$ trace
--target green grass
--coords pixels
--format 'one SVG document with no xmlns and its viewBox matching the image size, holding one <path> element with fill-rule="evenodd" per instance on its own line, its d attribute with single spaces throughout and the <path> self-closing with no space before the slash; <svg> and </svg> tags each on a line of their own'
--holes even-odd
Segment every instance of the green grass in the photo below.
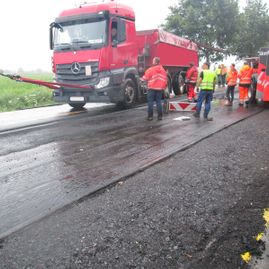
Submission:
<svg viewBox="0 0 269 269">
<path fill-rule="evenodd" d="M 55 104 L 55 103 L 52 99 L 52 90 L 48 88 L 40 86 L 22 82 L 17 82 L 5 77 L 0 76 L 0 112 L 17 110 L 37 107 Z M 26 77 L 34 79 L 48 81 L 52 81 L 53 75 L 49 73 L 44 73 L 40 74 L 26 74 L 21 77 Z"/>
</svg>

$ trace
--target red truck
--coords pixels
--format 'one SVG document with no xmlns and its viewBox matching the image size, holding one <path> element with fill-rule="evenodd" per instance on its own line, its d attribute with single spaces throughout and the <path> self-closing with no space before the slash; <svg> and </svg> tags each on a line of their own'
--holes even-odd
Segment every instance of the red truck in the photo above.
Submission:
<svg viewBox="0 0 269 269">
<path fill-rule="evenodd" d="M 153 58 L 157 56 L 161 58 L 161 63 L 167 72 L 168 82 L 168 89 L 178 95 L 184 83 L 184 75 L 191 61 L 198 66 L 198 46 L 191 41 L 161 30 L 136 31 L 135 22 L 135 15 L 132 8 L 116 2 L 112 1 L 107 3 L 99 3 L 85 4 L 73 9 L 63 11 L 50 26 L 50 47 L 53 51 L 52 66 L 55 77 L 57 83 L 83 86 L 83 88 L 62 87 L 53 91 L 54 101 L 69 103 L 72 107 L 81 108 L 88 102 L 111 102 L 119 104 L 127 108 L 132 106 L 146 95 L 148 89 L 140 80 L 146 69 L 151 66 Z"/>
<path fill-rule="evenodd" d="M 258 68 L 257 88 L 257 98 L 262 100 L 268 107 L 269 101 L 269 48 L 267 47 L 265 47 L 260 49 L 259 61 Z"/>
<path fill-rule="evenodd" d="M 266 107 L 269 105 L 269 47 L 262 47 L 264 48 L 260 48 L 259 55 L 260 56 L 246 58 L 243 60 L 247 61 L 254 71 L 252 78 L 252 83 L 250 89 L 251 96 L 250 97 L 250 102 L 254 104 L 256 104 L 258 100 L 262 100 Z"/>
</svg>

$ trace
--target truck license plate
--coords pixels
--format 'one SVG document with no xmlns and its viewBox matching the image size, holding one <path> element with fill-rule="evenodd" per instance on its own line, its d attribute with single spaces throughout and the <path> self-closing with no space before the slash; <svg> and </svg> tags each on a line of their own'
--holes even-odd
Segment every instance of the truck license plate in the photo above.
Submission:
<svg viewBox="0 0 269 269">
<path fill-rule="evenodd" d="M 92 74 L 91 65 L 87 65 L 86 67 L 85 65 L 85 75 L 87 76 L 91 76 Z"/>
<path fill-rule="evenodd" d="M 76 102 L 81 101 L 83 102 L 84 101 L 84 97 L 78 96 L 72 96 L 74 97 L 70 97 L 70 101 L 78 101 Z"/>
</svg>

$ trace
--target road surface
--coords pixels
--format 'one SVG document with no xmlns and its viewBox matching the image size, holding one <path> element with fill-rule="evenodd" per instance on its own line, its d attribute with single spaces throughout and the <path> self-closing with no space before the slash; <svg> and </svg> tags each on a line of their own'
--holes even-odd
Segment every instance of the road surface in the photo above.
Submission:
<svg viewBox="0 0 269 269">
<path fill-rule="evenodd" d="M 215 119 L 212 123 L 190 117 L 189 121 L 181 121 L 181 116 L 190 116 L 189 113 L 170 113 L 161 121 L 146 122 L 146 107 L 140 107 L 125 111 L 88 112 L 19 128 L 7 128 L 1 132 L 0 210 L 0 250 L 1 268 L 247 268 L 240 255 L 248 250 L 260 254 L 260 243 L 254 241 L 253 236 L 264 230 L 262 214 L 264 208 L 268 207 L 269 199 L 267 194 L 269 170 L 268 165 L 268 112 L 258 107 L 242 108 L 237 106 L 224 108 L 222 100 L 215 100 L 212 114 Z"/>
</svg>

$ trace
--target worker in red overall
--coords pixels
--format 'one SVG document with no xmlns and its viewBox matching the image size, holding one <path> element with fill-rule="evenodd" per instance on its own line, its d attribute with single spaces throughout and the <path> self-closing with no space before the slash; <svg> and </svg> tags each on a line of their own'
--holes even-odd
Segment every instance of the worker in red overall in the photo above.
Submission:
<svg viewBox="0 0 269 269">
<path fill-rule="evenodd" d="M 187 95 L 189 103 L 190 102 L 198 100 L 195 92 L 195 88 L 197 81 L 198 75 L 198 71 L 197 67 L 195 67 L 193 62 L 191 62 L 190 65 L 189 69 L 187 70 L 186 77 Z"/>
<path fill-rule="evenodd" d="M 167 75 L 165 70 L 161 64 L 160 63 L 160 59 L 159 57 L 155 57 L 154 59 L 153 57 L 153 66 L 146 70 L 146 71 L 142 79 L 148 82 L 148 90 L 147 94 L 148 106 L 148 115 L 147 120 L 151 121 L 153 118 L 153 109 L 154 101 L 156 101 L 156 104 L 158 116 L 158 120 L 162 120 L 163 111 L 162 110 L 162 102 L 161 102 L 164 91 L 164 90 L 167 86 Z"/>
<path fill-rule="evenodd" d="M 253 75 L 253 69 L 249 66 L 248 62 L 245 62 L 244 65 L 240 71 L 238 75 L 239 81 L 239 105 L 242 106 L 244 105 L 244 101 L 247 105 L 249 102 L 249 89 L 251 85 L 252 73 Z"/>
</svg>

